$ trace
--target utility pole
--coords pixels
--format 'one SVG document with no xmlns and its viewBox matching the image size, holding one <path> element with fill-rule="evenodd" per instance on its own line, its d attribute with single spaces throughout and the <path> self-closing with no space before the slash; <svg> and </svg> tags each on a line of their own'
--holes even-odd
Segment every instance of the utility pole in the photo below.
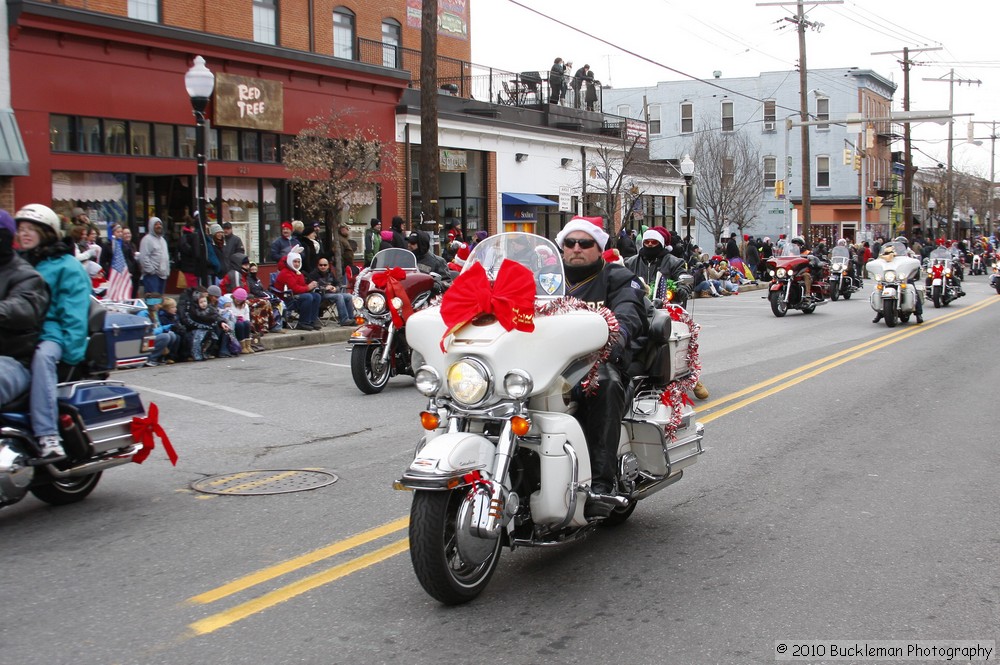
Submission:
<svg viewBox="0 0 1000 665">
<path fill-rule="evenodd" d="M 910 123 L 904 123 L 904 159 L 903 192 L 904 235 L 909 239 L 912 234 L 912 185 L 914 173 L 912 162 L 911 133 Z M 911 53 L 941 50 L 941 47 L 932 47 L 911 49 L 905 46 L 902 51 L 903 59 L 899 61 L 902 66 L 904 77 L 903 108 L 907 113 L 910 109 L 909 78 L 909 72 L 912 62 L 909 57 Z M 885 52 L 875 52 L 871 55 L 895 55 L 899 51 L 887 51 Z"/>
<path fill-rule="evenodd" d="M 989 220 L 986 227 L 986 236 L 992 235 L 992 227 L 997 224 L 996 218 L 997 214 L 995 203 L 995 149 L 997 137 L 997 121 L 970 121 L 970 127 L 976 124 L 989 125 L 991 129 L 989 138 L 991 142 L 990 181 L 988 193 L 989 213 Z M 970 129 L 970 140 L 976 139 Z"/>
<path fill-rule="evenodd" d="M 958 224 L 954 218 L 954 209 L 955 205 L 953 187 L 953 140 L 954 120 L 949 120 L 947 165 L 945 211 L 948 221 L 948 233 L 949 237 L 957 239 L 958 235 Z M 949 82 L 949 114 L 953 114 L 954 96 L 954 83 L 964 83 L 980 85 L 982 81 L 966 79 L 955 78 L 954 69 L 950 69 L 948 78 L 924 78 L 923 81 L 940 82 Z"/>
<path fill-rule="evenodd" d="M 806 28 L 821 29 L 824 24 L 811 22 L 806 20 L 803 0 L 796 0 L 792 2 L 760 2 L 756 6 L 779 6 L 796 5 L 796 15 L 784 19 L 796 25 L 798 34 L 799 60 L 799 89 L 800 122 L 805 123 L 809 120 L 808 107 L 808 75 L 805 33 Z M 802 235 L 807 243 L 811 243 L 811 173 L 809 135 L 808 125 L 801 124 L 801 131 L 802 221 Z M 843 4 L 843 0 L 813 0 L 807 3 L 811 6 L 827 4 Z M 794 225 L 791 232 L 794 233 Z"/>
</svg>

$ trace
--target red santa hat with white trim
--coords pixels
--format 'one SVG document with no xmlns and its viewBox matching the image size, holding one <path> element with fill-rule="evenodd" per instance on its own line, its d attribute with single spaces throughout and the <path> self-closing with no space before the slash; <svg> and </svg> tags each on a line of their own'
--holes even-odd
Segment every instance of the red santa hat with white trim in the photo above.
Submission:
<svg viewBox="0 0 1000 665">
<path fill-rule="evenodd" d="M 603 252 L 607 244 L 610 235 L 604 230 L 603 225 L 604 221 L 602 217 L 584 217 L 578 216 L 571 219 L 560 231 L 556 237 L 556 244 L 561 247 L 566 236 L 575 231 L 583 231 L 592 237 L 598 244 Z"/>
</svg>

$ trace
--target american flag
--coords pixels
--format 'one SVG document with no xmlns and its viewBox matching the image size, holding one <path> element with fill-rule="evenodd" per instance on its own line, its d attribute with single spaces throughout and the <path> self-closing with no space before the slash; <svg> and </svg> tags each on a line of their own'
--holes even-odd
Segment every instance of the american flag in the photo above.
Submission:
<svg viewBox="0 0 1000 665">
<path fill-rule="evenodd" d="M 125 261 L 122 241 L 118 239 L 112 239 L 113 250 L 109 280 L 107 284 L 108 288 L 106 298 L 110 300 L 127 300 L 132 298 L 132 280 Z"/>
</svg>

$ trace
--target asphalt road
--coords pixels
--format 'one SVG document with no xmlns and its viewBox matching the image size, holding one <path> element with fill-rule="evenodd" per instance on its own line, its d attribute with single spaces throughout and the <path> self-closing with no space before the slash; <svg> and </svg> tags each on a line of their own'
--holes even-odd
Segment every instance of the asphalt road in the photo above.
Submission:
<svg viewBox="0 0 1000 665">
<path fill-rule="evenodd" d="M 146 401 L 156 402 L 181 461 L 172 468 L 158 448 L 145 464 L 109 470 L 92 496 L 76 505 L 54 509 L 31 497 L 0 512 L 5 587 L 0 612 L 0 660 L 5 664 L 454 663 L 772 663 L 777 640 L 997 640 L 1000 609 L 1000 491 L 995 477 L 1000 458 L 992 423 L 1000 370 L 993 359 L 1000 299 L 979 276 L 967 279 L 968 296 L 941 310 L 926 304 L 924 325 L 874 326 L 865 294 L 776 320 L 760 292 L 693 301 L 709 400 L 698 404 L 708 450 L 679 483 L 641 503 L 628 523 L 558 549 L 506 551 L 490 586 L 475 603 L 445 609 L 425 595 L 409 567 L 405 527 L 410 495 L 389 488 L 411 457 L 423 401 L 407 378 L 395 378 L 381 396 L 362 396 L 351 379 L 345 344 L 279 350 L 231 360 L 127 371 L 115 377 L 141 387 Z M 190 489 L 199 480 L 263 469 L 277 470 L 269 477 L 308 481 L 310 468 L 336 475 L 336 483 L 309 491 L 253 496 L 213 495 Z M 244 475 L 228 483 L 249 490 L 282 487 L 285 482 Z"/>
</svg>

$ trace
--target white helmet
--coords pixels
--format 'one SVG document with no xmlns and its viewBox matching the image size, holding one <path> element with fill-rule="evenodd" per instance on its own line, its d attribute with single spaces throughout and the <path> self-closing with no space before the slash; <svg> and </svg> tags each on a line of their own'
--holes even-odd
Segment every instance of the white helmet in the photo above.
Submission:
<svg viewBox="0 0 1000 665">
<path fill-rule="evenodd" d="M 51 208 L 41 204 L 30 204 L 21 208 L 14 216 L 15 221 L 29 221 L 42 226 L 47 226 L 51 228 L 55 234 L 57 238 L 61 236 L 61 226 L 59 218 Z"/>
</svg>

